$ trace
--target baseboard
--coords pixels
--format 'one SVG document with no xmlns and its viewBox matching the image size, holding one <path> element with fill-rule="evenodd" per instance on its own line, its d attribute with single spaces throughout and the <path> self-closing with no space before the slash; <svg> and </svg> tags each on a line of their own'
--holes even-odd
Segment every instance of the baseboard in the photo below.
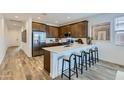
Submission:
<svg viewBox="0 0 124 93">
<path fill-rule="evenodd" d="M 117 65 L 120 67 L 123 67 L 124 69 L 124 65 L 115 63 L 108 61 L 100 59 L 100 61 L 112 64 Z"/>
<path fill-rule="evenodd" d="M 6 48 L 0 61 L 0 66 L 3 61 L 4 61 L 6 53 L 8 48 Z"/>
</svg>

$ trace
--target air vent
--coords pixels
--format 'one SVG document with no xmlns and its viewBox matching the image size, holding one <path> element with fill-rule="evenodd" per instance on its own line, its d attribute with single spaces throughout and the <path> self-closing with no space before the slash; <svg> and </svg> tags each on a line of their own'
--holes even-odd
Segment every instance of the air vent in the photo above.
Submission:
<svg viewBox="0 0 124 93">
<path fill-rule="evenodd" d="M 46 16 L 48 14 L 46 13 L 41 13 L 41 15 Z"/>
</svg>

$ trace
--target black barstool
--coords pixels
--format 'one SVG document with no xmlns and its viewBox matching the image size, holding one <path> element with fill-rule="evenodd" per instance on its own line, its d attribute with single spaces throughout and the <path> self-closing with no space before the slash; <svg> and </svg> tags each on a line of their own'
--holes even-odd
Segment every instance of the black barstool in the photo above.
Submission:
<svg viewBox="0 0 124 93">
<path fill-rule="evenodd" d="M 91 56 L 90 60 L 92 63 L 93 66 L 96 62 L 96 51 L 92 49 L 90 49 L 90 54 L 91 52 L 90 56 L 91 54 L 90 58 Z"/>
<path fill-rule="evenodd" d="M 98 52 L 98 47 L 94 47 L 93 49 L 92 47 L 92 54 L 91 52 L 92 56 L 92 61 L 95 63 L 99 61 Z"/>
<path fill-rule="evenodd" d="M 73 54 L 71 54 L 70 57 L 66 56 L 63 58 L 62 67 L 62 72 L 61 76 L 63 79 L 63 75 L 69 78 L 69 80 L 72 78 L 70 77 L 76 73 L 76 77 L 78 77 L 78 73 L 77 66 L 76 56 Z M 64 63 L 67 62 L 68 62 L 68 69 L 64 69 Z M 72 70 L 72 61 L 75 61 L 74 62 L 74 70 Z M 68 70 L 69 71 L 69 75 L 66 75 L 64 72 Z M 70 73 L 73 72 L 73 74 Z M 73 59 L 74 60 L 72 60 L 72 59 Z"/>
<path fill-rule="evenodd" d="M 89 51 L 85 51 L 86 59 L 85 65 L 86 67 L 86 71 L 88 68 L 87 64 L 88 65 L 89 65 L 90 68 L 91 66 L 91 62 L 93 66 L 94 64 L 94 63 L 92 59 L 93 57 L 92 49 L 87 50 Z"/>
<path fill-rule="evenodd" d="M 98 63 L 99 61 L 99 56 L 98 51 L 98 47 L 95 47 L 95 54 L 96 58 L 95 58 Z"/>
<path fill-rule="evenodd" d="M 77 57 L 75 58 L 78 58 L 79 59 L 78 64 L 78 69 L 81 70 L 81 74 L 83 74 L 83 72 L 84 62 L 86 65 L 87 61 L 86 59 L 86 55 L 85 51 L 81 51 L 73 54 Z"/>
</svg>

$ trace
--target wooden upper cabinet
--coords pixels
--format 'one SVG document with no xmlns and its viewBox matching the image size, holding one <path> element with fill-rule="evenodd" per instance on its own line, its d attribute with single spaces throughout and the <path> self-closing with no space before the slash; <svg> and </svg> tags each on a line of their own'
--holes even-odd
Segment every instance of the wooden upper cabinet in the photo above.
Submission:
<svg viewBox="0 0 124 93">
<path fill-rule="evenodd" d="M 65 36 L 63 35 L 67 32 L 68 34 L 70 32 L 71 33 L 70 25 L 65 25 L 67 26 L 63 26 L 59 27 L 59 36 L 60 38 L 64 38 Z"/>
<path fill-rule="evenodd" d="M 32 22 L 32 30 L 40 30 L 40 24 L 38 23 Z"/>
<path fill-rule="evenodd" d="M 46 25 L 41 23 L 33 22 L 32 23 L 32 30 L 37 30 L 42 31 L 46 31 Z"/>
<path fill-rule="evenodd" d="M 88 21 L 83 21 L 81 22 L 80 22 L 68 25 L 60 27 L 59 35 L 60 37 L 64 37 L 64 33 L 66 32 L 70 32 L 71 33 L 71 37 L 78 38 L 86 38 L 87 37 L 88 29 Z"/>
<path fill-rule="evenodd" d="M 58 27 L 51 26 L 47 26 L 47 37 L 52 38 L 58 38 Z"/>
<path fill-rule="evenodd" d="M 64 37 L 65 33 L 70 33 L 72 37 L 77 38 L 86 38 L 88 34 L 88 21 L 81 21 L 83 22 L 79 22 L 63 26 L 59 27 L 56 27 L 47 25 L 40 23 L 32 22 L 32 28 L 33 30 L 46 31 L 47 33 L 47 37 L 50 38 L 59 38 L 57 37 L 64 38 L 65 36 Z"/>
<path fill-rule="evenodd" d="M 83 29 L 82 36 L 83 38 L 87 38 L 88 34 L 88 21 L 84 21 L 82 22 L 83 24 Z"/>
<path fill-rule="evenodd" d="M 59 27 L 59 36 L 60 38 L 64 37 L 64 33 L 63 35 L 64 31 L 64 28 L 63 27 Z"/>
<path fill-rule="evenodd" d="M 71 36 L 77 38 L 81 38 L 85 36 L 83 33 L 85 32 L 84 27 L 84 26 L 83 22 L 79 22 L 81 23 L 76 23 L 71 25 Z"/>
<path fill-rule="evenodd" d="M 41 26 L 40 30 L 42 31 L 46 31 L 46 25 L 45 24 L 41 24 Z"/>
</svg>

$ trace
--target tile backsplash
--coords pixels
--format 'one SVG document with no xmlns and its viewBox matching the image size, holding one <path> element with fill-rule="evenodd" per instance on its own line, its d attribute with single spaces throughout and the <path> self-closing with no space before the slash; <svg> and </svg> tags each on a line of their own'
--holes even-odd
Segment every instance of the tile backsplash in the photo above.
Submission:
<svg viewBox="0 0 124 93">
<path fill-rule="evenodd" d="M 46 38 L 46 43 L 55 43 L 56 42 L 55 39 L 57 38 Z M 61 42 L 66 42 L 66 38 L 61 38 L 61 40 L 60 38 Z M 82 39 L 85 44 L 86 42 L 86 38 L 80 38 Z M 71 38 L 74 40 L 80 39 L 78 38 Z"/>
</svg>

